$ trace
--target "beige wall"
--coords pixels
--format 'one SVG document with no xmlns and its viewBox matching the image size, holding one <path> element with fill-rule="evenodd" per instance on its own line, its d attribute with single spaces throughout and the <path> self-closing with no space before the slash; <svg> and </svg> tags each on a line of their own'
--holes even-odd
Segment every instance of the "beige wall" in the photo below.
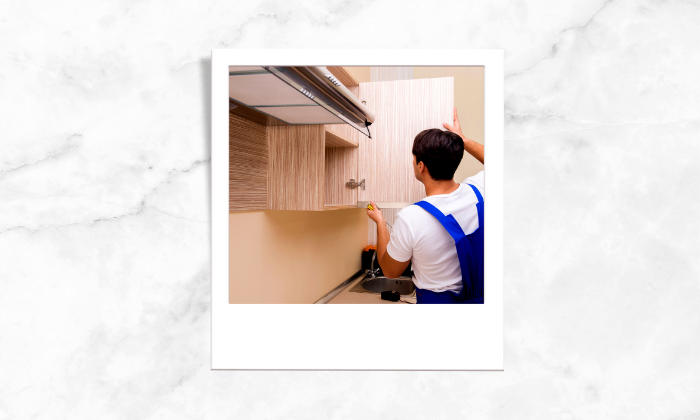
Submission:
<svg viewBox="0 0 700 420">
<path fill-rule="evenodd" d="M 230 241 L 229 278 L 229 303 L 313 303 L 361 269 L 361 253 L 367 242 L 367 231 L 368 219 L 364 208 L 328 211 L 259 211 L 230 213 L 229 218 Z"/>
</svg>

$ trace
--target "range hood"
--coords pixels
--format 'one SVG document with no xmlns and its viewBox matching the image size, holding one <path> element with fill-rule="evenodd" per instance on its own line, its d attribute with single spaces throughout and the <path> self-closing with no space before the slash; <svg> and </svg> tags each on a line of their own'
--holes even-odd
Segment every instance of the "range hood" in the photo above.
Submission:
<svg viewBox="0 0 700 420">
<path fill-rule="evenodd" d="M 371 139 L 369 127 L 374 121 L 374 114 L 325 67 L 245 66 L 230 66 L 229 71 L 229 96 L 231 103 L 230 108 L 236 108 L 238 103 L 248 108 L 247 112 L 260 113 L 273 119 L 267 118 L 268 125 L 291 124 L 349 124 Z"/>
</svg>

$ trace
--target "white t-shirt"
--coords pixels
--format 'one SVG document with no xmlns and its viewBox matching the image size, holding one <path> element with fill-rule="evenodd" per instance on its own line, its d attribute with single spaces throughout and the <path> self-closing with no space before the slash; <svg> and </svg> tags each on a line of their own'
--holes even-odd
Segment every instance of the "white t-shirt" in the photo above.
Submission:
<svg viewBox="0 0 700 420">
<path fill-rule="evenodd" d="M 441 292 L 449 290 L 458 293 L 462 288 L 461 271 L 454 240 L 436 218 L 419 206 L 411 205 L 400 210 L 397 214 L 387 248 L 388 253 L 395 261 L 407 261 L 412 258 L 413 281 L 418 288 Z M 484 197 L 484 172 L 482 171 L 474 176 L 467 178 L 453 193 L 429 196 L 424 199 L 446 215 L 452 214 L 466 235 L 470 234 L 478 228 L 477 196 L 468 184 L 475 185 Z"/>
</svg>

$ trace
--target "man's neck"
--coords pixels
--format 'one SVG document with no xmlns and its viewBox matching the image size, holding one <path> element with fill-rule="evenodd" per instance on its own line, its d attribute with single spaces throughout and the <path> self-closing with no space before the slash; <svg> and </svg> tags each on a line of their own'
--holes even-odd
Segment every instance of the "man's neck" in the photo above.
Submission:
<svg viewBox="0 0 700 420">
<path fill-rule="evenodd" d="M 426 195 L 429 196 L 444 194 L 448 194 L 455 191 L 460 185 L 453 180 L 455 179 L 447 180 L 434 180 L 430 179 L 423 182 L 426 190 Z"/>
</svg>

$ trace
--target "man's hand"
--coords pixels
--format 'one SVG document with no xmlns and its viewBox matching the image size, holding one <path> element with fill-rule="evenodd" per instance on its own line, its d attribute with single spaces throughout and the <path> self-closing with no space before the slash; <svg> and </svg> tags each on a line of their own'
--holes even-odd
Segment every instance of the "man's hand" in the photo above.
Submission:
<svg viewBox="0 0 700 420">
<path fill-rule="evenodd" d="M 370 211 L 368 207 L 367 212 L 368 217 L 374 221 L 378 225 L 382 224 L 385 220 L 381 211 L 376 205 L 372 200 L 371 204 L 374 209 L 375 210 L 371 210 Z"/>
<path fill-rule="evenodd" d="M 449 125 L 445 123 L 443 125 L 445 129 L 458 135 L 464 139 L 464 135 L 462 134 L 461 127 L 458 117 L 456 107 L 454 107 L 454 126 Z"/>
<path fill-rule="evenodd" d="M 457 114 L 457 110 L 455 106 L 454 111 L 454 126 L 444 123 L 443 125 L 447 130 L 456 134 L 460 136 L 464 143 L 464 147 L 465 151 L 471 155 L 483 164 L 484 162 L 484 147 L 483 145 L 472 140 L 468 139 L 463 135 Z"/>
</svg>

